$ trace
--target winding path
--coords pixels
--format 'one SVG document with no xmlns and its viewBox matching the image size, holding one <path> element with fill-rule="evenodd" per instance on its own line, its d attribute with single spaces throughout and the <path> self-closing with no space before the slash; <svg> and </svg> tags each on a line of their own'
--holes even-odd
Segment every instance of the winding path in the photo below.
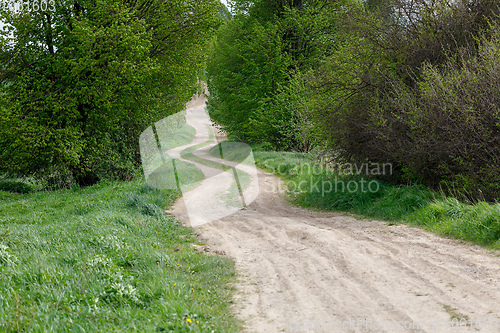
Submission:
<svg viewBox="0 0 500 333">
<path fill-rule="evenodd" d="M 235 260 L 240 275 L 235 302 L 235 310 L 244 322 L 246 331 L 254 332 L 500 332 L 500 253 L 492 253 L 480 247 L 442 238 L 416 228 L 365 219 L 359 219 L 336 213 L 319 213 L 291 206 L 276 190 L 280 181 L 274 176 L 259 170 L 256 174 L 260 191 L 255 201 L 231 215 L 195 226 L 197 232 L 213 251 L 221 251 Z M 177 202 L 171 212 L 180 220 L 191 224 L 184 200 L 199 200 L 200 207 L 208 207 L 210 185 L 193 190 Z M 200 112 L 190 112 L 187 120 L 197 131 L 202 131 L 210 120 Z M 195 152 L 199 158 L 210 158 L 206 149 Z"/>
</svg>

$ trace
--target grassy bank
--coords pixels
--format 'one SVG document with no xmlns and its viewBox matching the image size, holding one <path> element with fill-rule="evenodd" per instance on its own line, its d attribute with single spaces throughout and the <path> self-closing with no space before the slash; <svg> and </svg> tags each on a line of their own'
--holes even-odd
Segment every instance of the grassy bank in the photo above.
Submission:
<svg viewBox="0 0 500 333">
<path fill-rule="evenodd" d="M 182 226 L 164 213 L 163 208 L 169 206 L 177 196 L 177 192 L 154 190 L 137 181 L 104 183 L 87 188 L 47 192 L 36 192 L 21 194 L 0 191 L 0 331 L 12 332 L 27 331 L 47 332 L 90 331 L 112 332 L 155 331 L 178 332 L 236 332 L 240 328 L 229 310 L 232 290 L 229 286 L 235 275 L 233 263 L 226 258 L 196 253 L 189 244 L 198 243 L 191 229 Z"/>
<path fill-rule="evenodd" d="M 397 223 L 402 222 L 421 227 L 442 235 L 472 242 L 495 249 L 500 249 L 500 204 L 495 204 L 480 202 L 474 205 L 464 204 L 453 198 L 445 197 L 422 186 L 389 185 L 372 177 L 333 172 L 315 163 L 310 154 L 254 151 L 254 155 L 257 166 L 279 175 L 285 182 L 290 201 L 304 207 L 329 211 L 342 211 L 377 219 L 381 219 Z"/>
</svg>

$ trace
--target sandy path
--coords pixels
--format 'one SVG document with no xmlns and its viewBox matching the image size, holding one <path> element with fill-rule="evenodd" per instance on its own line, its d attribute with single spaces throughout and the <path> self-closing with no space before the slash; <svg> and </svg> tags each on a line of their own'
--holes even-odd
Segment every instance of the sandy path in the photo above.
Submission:
<svg viewBox="0 0 500 333">
<path fill-rule="evenodd" d="M 389 225 L 384 222 L 358 219 L 333 213 L 318 213 L 291 206 L 274 190 L 280 182 L 275 176 L 258 171 L 260 191 L 258 198 L 246 208 L 224 218 L 195 227 L 201 238 L 215 251 L 222 251 L 235 260 L 240 275 L 235 310 L 246 325 L 245 331 L 252 332 L 500 332 L 500 256 L 478 247 L 438 237 L 421 230 L 400 225 Z M 177 218 L 189 224 L 183 200 L 179 199 L 172 211 Z"/>
</svg>

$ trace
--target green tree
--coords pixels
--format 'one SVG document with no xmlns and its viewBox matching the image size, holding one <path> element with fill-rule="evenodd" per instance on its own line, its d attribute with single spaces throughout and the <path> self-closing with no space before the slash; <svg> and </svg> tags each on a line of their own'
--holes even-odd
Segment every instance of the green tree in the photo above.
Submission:
<svg viewBox="0 0 500 333">
<path fill-rule="evenodd" d="M 182 109 L 195 90 L 199 74 L 202 70 L 207 44 L 219 23 L 219 2 L 214 0 L 192 1 L 154 1 L 68 0 L 58 2 L 44 11 L 1 11 L 1 17 L 8 27 L 0 35 L 0 51 L 2 95 L 0 110 L 0 171 L 22 174 L 63 175 L 82 184 L 90 184 L 103 177 L 130 177 L 139 160 L 137 140 L 141 131 L 151 123 Z"/>
<path fill-rule="evenodd" d="M 211 59 L 207 69 L 210 94 L 209 109 L 211 117 L 229 132 L 242 140 L 254 142 L 269 142 L 279 149 L 292 149 L 307 150 L 310 144 L 297 128 L 303 128 L 307 121 L 303 105 L 298 105 L 304 101 L 298 97 L 300 84 L 296 81 L 295 76 L 316 66 L 319 58 L 325 56 L 333 47 L 331 42 L 334 36 L 333 19 L 338 9 L 338 3 L 330 1 L 280 1 L 260 0 L 254 1 L 236 0 L 231 3 L 235 13 L 234 19 L 219 30 Z"/>
<path fill-rule="evenodd" d="M 211 117 L 228 131 L 243 140 L 258 141 L 263 130 L 253 121 L 256 111 L 277 88 L 280 82 L 283 82 L 286 71 L 288 59 L 281 51 L 282 47 L 277 25 L 270 23 L 263 25 L 255 20 L 248 20 L 240 17 L 230 21 L 220 31 L 215 47 L 215 53 L 207 68 L 209 79 L 208 83 L 210 92 L 209 109 Z"/>
</svg>

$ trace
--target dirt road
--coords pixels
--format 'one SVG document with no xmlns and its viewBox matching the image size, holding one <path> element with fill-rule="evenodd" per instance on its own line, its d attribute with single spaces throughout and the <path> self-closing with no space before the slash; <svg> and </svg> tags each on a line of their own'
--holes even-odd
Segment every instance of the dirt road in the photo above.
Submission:
<svg viewBox="0 0 500 333">
<path fill-rule="evenodd" d="M 357 219 L 339 214 L 313 212 L 292 206 L 279 194 L 273 191 L 279 180 L 274 176 L 258 170 L 259 196 L 248 207 L 226 217 L 196 227 L 197 232 L 213 251 L 222 251 L 234 260 L 240 273 L 235 309 L 249 332 L 500 332 L 500 253 L 491 253 L 479 247 L 441 238 L 424 231 L 402 225 L 390 225 L 386 222 Z M 172 211 L 177 218 L 189 225 L 185 207 L 181 198 Z"/>
</svg>

